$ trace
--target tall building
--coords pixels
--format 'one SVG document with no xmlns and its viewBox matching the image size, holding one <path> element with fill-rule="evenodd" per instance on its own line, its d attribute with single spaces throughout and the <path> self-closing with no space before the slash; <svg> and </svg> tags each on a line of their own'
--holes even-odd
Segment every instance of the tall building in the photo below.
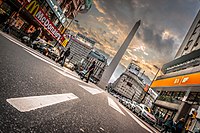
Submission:
<svg viewBox="0 0 200 133">
<path fill-rule="evenodd" d="M 140 102 L 141 98 L 144 94 L 144 89 L 145 85 L 144 84 L 138 76 L 139 72 L 141 68 L 138 66 L 132 63 L 131 63 L 124 73 L 122 73 L 118 79 L 114 82 L 112 86 L 113 90 L 122 96 L 123 96 L 129 99 Z"/>
<path fill-rule="evenodd" d="M 151 88 L 155 89 L 160 94 L 155 103 L 154 110 L 161 112 L 161 113 L 165 119 L 169 115 L 173 116 L 175 121 L 183 117 L 187 119 L 192 110 L 196 110 L 200 114 L 200 38 L 200 13 L 199 11 L 189 30 L 186 36 L 175 57 L 175 59 L 170 62 L 163 65 L 162 71 L 165 75 L 160 76 L 152 83 Z M 200 125 L 200 116 L 199 114 L 196 119 L 191 123 L 190 130 L 192 130 Z"/>
<path fill-rule="evenodd" d="M 92 46 L 87 44 L 80 41 L 76 38 L 75 37 L 71 37 L 71 38 L 68 43 L 66 48 L 70 47 L 70 52 L 71 50 L 70 56 L 66 58 L 70 59 L 70 62 L 74 64 L 79 64 L 77 63 L 81 62 L 81 60 L 86 59 L 89 54 L 92 50 L 93 48 Z"/>
</svg>

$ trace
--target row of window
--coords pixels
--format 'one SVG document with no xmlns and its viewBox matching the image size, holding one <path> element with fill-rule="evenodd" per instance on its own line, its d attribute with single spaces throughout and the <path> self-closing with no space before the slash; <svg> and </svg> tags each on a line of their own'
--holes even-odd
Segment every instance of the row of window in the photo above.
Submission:
<svg viewBox="0 0 200 133">
<path fill-rule="evenodd" d="M 200 36 L 200 20 L 199 20 L 195 28 L 195 29 L 190 37 L 188 42 L 184 49 L 183 53 L 181 54 L 183 55 L 187 54 L 195 50 L 199 49 L 200 48 L 196 46 L 199 46 L 200 38 L 199 40 Z"/>
</svg>

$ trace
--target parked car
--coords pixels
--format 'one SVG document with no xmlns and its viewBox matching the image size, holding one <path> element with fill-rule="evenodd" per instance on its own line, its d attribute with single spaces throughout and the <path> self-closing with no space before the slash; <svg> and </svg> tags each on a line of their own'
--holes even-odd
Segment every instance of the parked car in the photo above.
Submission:
<svg viewBox="0 0 200 133">
<path fill-rule="evenodd" d="M 119 97 L 119 102 L 123 104 L 126 100 L 126 98 L 122 97 L 120 99 Z"/>
<path fill-rule="evenodd" d="M 131 102 L 129 99 L 127 99 L 122 103 L 125 107 L 129 108 L 128 107 Z"/>
<path fill-rule="evenodd" d="M 144 120 L 153 125 L 155 125 L 157 121 L 154 115 L 152 114 L 151 113 L 151 109 L 147 106 L 143 104 L 140 104 L 136 105 L 136 106 L 134 110 L 135 113 L 140 117 L 146 119 Z"/>
<path fill-rule="evenodd" d="M 55 61 L 56 57 L 57 59 L 59 55 L 59 50 L 55 47 L 51 46 L 53 47 L 49 47 L 48 49 L 48 53 L 47 56 L 53 60 Z M 50 45 L 50 44 L 49 43 L 49 45 Z"/>
<path fill-rule="evenodd" d="M 128 104 L 127 108 L 128 106 L 128 109 L 132 110 L 130 111 L 134 111 L 134 110 L 138 103 L 134 101 L 132 101 Z"/>
<path fill-rule="evenodd" d="M 38 50 L 41 52 L 43 51 L 45 46 L 47 43 L 44 39 L 38 38 L 34 41 L 33 41 L 32 45 L 31 43 L 33 49 Z"/>
<path fill-rule="evenodd" d="M 22 37 L 21 40 L 22 43 L 24 43 L 29 46 L 30 40 L 30 34 L 26 34 L 28 35 Z"/>
</svg>

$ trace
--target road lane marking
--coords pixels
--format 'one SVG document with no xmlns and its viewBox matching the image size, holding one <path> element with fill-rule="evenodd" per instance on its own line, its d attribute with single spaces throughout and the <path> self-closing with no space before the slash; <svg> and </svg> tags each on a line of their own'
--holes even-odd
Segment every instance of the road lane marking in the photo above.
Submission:
<svg viewBox="0 0 200 133">
<path fill-rule="evenodd" d="M 24 50 L 33 56 L 51 65 L 55 67 L 60 68 L 60 67 L 52 63 L 41 57 L 25 49 Z"/>
<path fill-rule="evenodd" d="M 117 111 L 124 115 L 125 115 L 119 107 L 114 101 L 114 100 L 109 97 L 108 98 L 108 102 L 109 106 L 110 106 Z"/>
<path fill-rule="evenodd" d="M 104 91 L 97 89 L 94 87 L 85 86 L 83 85 L 78 85 L 93 95 L 98 94 L 104 92 Z"/>
<path fill-rule="evenodd" d="M 25 112 L 38 109 L 41 108 L 52 105 L 67 101 L 75 99 L 78 99 L 78 97 L 72 93 L 66 93 L 64 94 L 60 94 L 48 95 L 34 96 L 24 97 L 14 98 L 6 99 L 6 101 L 14 107 L 21 112 Z"/>
<path fill-rule="evenodd" d="M 131 117 L 133 119 L 143 128 L 148 131 L 148 132 L 153 133 L 150 129 L 139 120 L 128 111 L 123 105 L 119 104 Z"/>
<path fill-rule="evenodd" d="M 83 82 L 83 81 L 71 75 L 66 73 L 63 71 L 59 69 L 55 69 L 57 68 L 52 67 L 54 70 L 58 72 L 64 76 L 68 77 L 77 81 L 82 82 Z"/>
<path fill-rule="evenodd" d="M 65 76 L 67 76 L 76 80 L 79 80 L 77 79 L 79 77 L 68 70 L 66 69 L 68 68 L 62 67 L 62 68 L 45 59 L 29 51 L 25 49 L 25 51 L 32 55 L 33 56 L 49 64 L 53 66 L 52 68 L 54 69 Z M 66 74 L 67 73 L 71 74 L 70 75 L 66 75 Z M 65 73 L 63 72 L 67 72 Z M 77 78 L 75 78 L 76 76 Z M 62 70 L 64 71 L 61 71 Z M 72 75 L 74 76 L 71 76 Z"/>
</svg>

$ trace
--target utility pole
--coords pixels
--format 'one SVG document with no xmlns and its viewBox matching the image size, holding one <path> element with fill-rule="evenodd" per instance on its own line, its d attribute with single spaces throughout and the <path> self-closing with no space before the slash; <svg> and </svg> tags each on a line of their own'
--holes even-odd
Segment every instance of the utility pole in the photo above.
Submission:
<svg viewBox="0 0 200 133">
<path fill-rule="evenodd" d="M 160 70 L 160 67 L 157 72 L 156 73 L 156 74 L 151 82 L 151 83 L 147 90 L 145 93 L 144 97 L 142 98 L 141 103 L 143 102 L 148 92 L 149 88 L 150 86 L 151 88 L 151 86 L 153 82 L 157 76 Z"/>
</svg>

